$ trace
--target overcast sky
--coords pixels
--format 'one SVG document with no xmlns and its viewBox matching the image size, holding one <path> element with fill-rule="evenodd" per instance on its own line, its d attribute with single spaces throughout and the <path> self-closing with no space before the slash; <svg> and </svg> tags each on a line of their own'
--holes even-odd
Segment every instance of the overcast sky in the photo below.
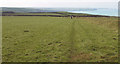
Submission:
<svg viewBox="0 0 120 64">
<path fill-rule="evenodd" d="M 62 7 L 69 8 L 117 8 L 118 6 L 118 1 L 120 0 L 0 0 L 0 7 L 43 7 L 41 8 L 47 7 L 47 8 L 51 7 L 56 8 L 61 8 L 59 7 L 64 8 Z"/>
</svg>

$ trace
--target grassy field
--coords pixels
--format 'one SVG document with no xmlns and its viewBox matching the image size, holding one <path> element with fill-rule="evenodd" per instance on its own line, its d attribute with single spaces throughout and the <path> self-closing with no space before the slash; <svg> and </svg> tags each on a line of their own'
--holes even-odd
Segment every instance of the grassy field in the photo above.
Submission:
<svg viewBox="0 0 120 64">
<path fill-rule="evenodd" d="M 60 15 L 62 14 L 53 13 L 49 13 L 45 12 L 47 13 L 3 13 L 6 15 Z"/>
<path fill-rule="evenodd" d="M 26 13 L 14 12 L 10 12 L 6 11 L 8 12 L 3 12 L 2 15 L 5 16 L 26 16 L 24 15 L 31 16 L 48 16 L 52 17 L 50 16 L 57 17 L 70 17 L 71 15 L 75 17 L 92 17 L 90 16 L 94 17 L 92 16 L 97 17 L 101 17 L 101 15 L 95 15 L 87 14 L 77 13 L 63 12 L 30 12 Z M 107 17 L 109 17 L 108 15 Z M 102 17 L 103 17 L 103 16 L 102 15 Z M 104 15 L 104 17 L 105 17 L 105 16 Z"/>
<path fill-rule="evenodd" d="M 2 22 L 3 28 L 3 42 L 2 44 L 3 62 L 37 62 L 35 61 L 42 62 L 117 62 L 118 54 L 118 34 L 117 25 L 118 23 L 117 18 L 113 17 L 78 17 L 71 19 L 68 17 L 45 17 L 39 16 L 41 17 L 35 16 L 3 16 L 3 24 Z"/>
</svg>

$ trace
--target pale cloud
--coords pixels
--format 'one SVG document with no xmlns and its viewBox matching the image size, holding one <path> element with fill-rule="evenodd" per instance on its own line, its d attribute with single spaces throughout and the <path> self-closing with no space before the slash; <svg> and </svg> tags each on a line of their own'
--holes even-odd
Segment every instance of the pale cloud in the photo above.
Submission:
<svg viewBox="0 0 120 64">
<path fill-rule="evenodd" d="M 80 7 L 85 8 L 83 7 L 88 8 L 117 8 L 118 4 L 118 1 L 120 0 L 0 0 L 0 7 L 78 7 L 76 8 Z"/>
<path fill-rule="evenodd" d="M 120 0 L 0 0 L 2 2 L 118 2 Z"/>
</svg>

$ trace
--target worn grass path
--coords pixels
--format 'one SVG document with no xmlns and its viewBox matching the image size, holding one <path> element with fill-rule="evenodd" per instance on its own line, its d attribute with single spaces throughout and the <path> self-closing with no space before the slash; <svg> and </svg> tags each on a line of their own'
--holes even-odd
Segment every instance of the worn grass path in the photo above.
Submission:
<svg viewBox="0 0 120 64">
<path fill-rule="evenodd" d="M 106 61 L 110 61 L 112 62 L 117 61 L 118 53 L 117 40 L 117 33 L 110 29 L 101 25 L 93 24 L 91 21 L 93 20 L 88 20 L 92 18 L 73 18 L 73 19 L 62 17 L 20 17 L 18 16 L 14 17 L 10 16 L 12 17 L 4 16 L 6 17 L 3 17 L 3 57 L 3 61 L 20 61 L 24 62 L 25 61 L 32 62 L 36 61 L 43 62 L 88 62 L 92 61 L 93 62 Z M 103 19 L 105 18 L 98 18 L 98 20 L 101 19 L 105 20 Z"/>
<path fill-rule="evenodd" d="M 76 19 L 71 19 L 73 20 L 72 23 L 73 21 L 72 29 L 71 33 L 72 35 L 70 39 L 72 43 L 73 54 L 72 52 L 71 57 L 72 57 L 71 61 L 93 61 L 91 62 L 95 61 L 117 61 L 117 40 L 115 40 L 112 38 L 115 37 L 115 33 L 112 31 L 108 29 L 107 29 L 104 27 L 93 24 L 90 23 L 90 20 L 86 21 L 85 21 L 82 19 L 74 18 Z M 117 37 L 115 38 L 117 39 Z M 116 56 L 116 60 L 115 59 Z"/>
</svg>

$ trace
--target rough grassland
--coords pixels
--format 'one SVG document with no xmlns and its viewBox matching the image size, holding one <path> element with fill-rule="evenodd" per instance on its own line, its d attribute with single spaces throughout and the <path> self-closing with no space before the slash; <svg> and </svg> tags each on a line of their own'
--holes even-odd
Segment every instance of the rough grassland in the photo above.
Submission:
<svg viewBox="0 0 120 64">
<path fill-rule="evenodd" d="M 3 16 L 3 24 L 2 22 L 3 28 L 3 42 L 2 44 L 3 62 L 12 62 L 10 61 L 17 62 L 27 62 L 25 61 L 32 62 L 38 61 L 41 62 L 70 62 L 70 61 L 74 62 L 78 61 L 79 62 L 98 62 L 102 61 L 107 62 L 117 62 L 118 54 L 118 40 L 117 35 L 118 37 L 117 30 L 117 18 L 109 17 L 111 18 L 99 17 L 95 18 L 87 17 L 81 17 L 71 19 L 67 17 L 40 17 L 32 16 L 34 17 L 26 16 Z"/>
</svg>

